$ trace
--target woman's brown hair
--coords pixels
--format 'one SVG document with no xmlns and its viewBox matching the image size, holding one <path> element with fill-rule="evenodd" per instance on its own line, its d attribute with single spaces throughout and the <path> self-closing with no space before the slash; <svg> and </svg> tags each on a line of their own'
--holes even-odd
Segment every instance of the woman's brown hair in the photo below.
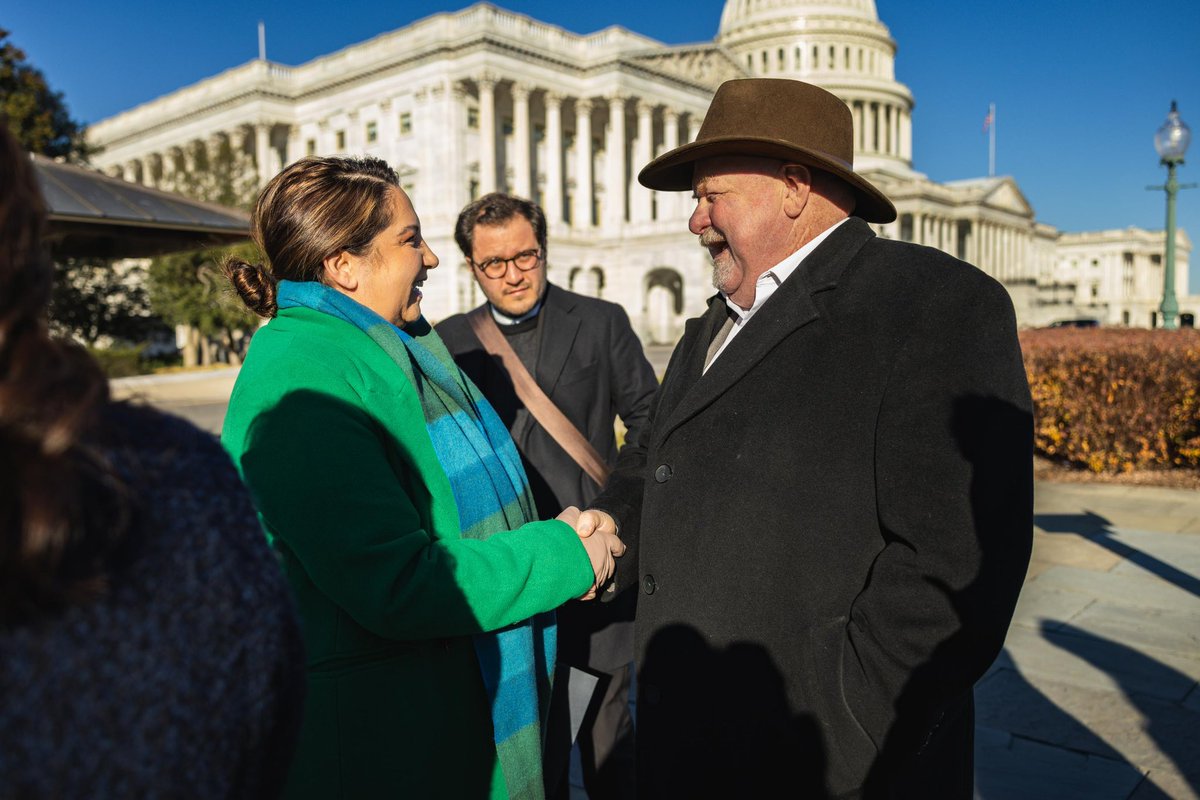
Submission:
<svg viewBox="0 0 1200 800">
<path fill-rule="evenodd" d="M 30 157 L 21 149 L 0 116 L 0 624 L 15 624 L 90 597 L 104 589 L 110 557 L 123 542 L 129 526 L 130 505 L 123 485 L 100 454 L 85 441 L 108 397 L 107 379 L 82 347 L 50 338 L 45 317 L 54 272 L 43 247 L 47 216 Z"/>
<path fill-rule="evenodd" d="M 225 273 L 245 304 L 260 317 L 273 317 L 277 311 L 276 294 L 278 280 L 321 281 L 324 258 L 345 250 L 359 256 L 368 252 L 373 239 L 392 222 L 391 193 L 400 189 L 397 174 L 384 161 L 375 158 L 307 157 L 288 166 L 268 183 L 258 198 L 253 213 L 252 236 L 266 257 L 266 265 L 256 265 L 237 258 L 225 262 Z"/>
</svg>

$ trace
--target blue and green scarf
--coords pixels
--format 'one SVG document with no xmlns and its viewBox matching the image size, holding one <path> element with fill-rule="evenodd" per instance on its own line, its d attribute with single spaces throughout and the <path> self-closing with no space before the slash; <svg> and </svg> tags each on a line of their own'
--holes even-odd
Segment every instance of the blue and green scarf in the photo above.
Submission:
<svg viewBox="0 0 1200 800">
<path fill-rule="evenodd" d="M 415 337 L 352 299 L 320 283 L 280 281 L 277 298 L 279 309 L 299 306 L 323 312 L 359 327 L 392 358 L 418 392 L 433 447 L 453 489 L 462 538 L 485 539 L 496 532 L 515 529 L 537 518 L 527 476 L 509 432 L 486 399 L 456 365 L 444 345 L 423 318 L 413 325 Z M 545 719 L 556 647 L 555 615 L 553 610 L 501 630 L 474 636 L 474 644 L 491 708 L 495 745 L 509 796 L 515 800 L 540 800 L 544 795 L 541 765 L 541 721 Z"/>
</svg>

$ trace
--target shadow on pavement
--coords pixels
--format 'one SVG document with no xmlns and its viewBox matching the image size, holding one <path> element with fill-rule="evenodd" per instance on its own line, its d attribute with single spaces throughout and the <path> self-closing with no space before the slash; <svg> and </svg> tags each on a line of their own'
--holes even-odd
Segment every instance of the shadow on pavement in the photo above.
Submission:
<svg viewBox="0 0 1200 800">
<path fill-rule="evenodd" d="M 1118 539 L 1111 530 L 1111 523 L 1104 517 L 1091 512 L 1079 514 L 1042 514 L 1034 516 L 1034 524 L 1048 534 L 1074 533 L 1084 537 L 1115 554 L 1139 566 L 1153 574 L 1200 598 L 1200 579 Z"/>
<path fill-rule="evenodd" d="M 978 800 L 1003 800 L 1022 798 L 1088 799 L 1136 797 L 1140 800 L 1173 796 L 1171 788 L 1159 786 L 1163 772 L 1174 771 L 1193 792 L 1200 790 L 1200 754 L 1195 746 L 1194 728 L 1197 715 L 1177 703 L 1142 691 L 1145 686 L 1190 686 L 1193 681 L 1170 666 L 1128 646 L 1066 624 L 1044 621 L 1040 631 L 1045 640 L 1107 674 L 1140 717 L 1131 714 L 1125 724 L 1130 730 L 1143 729 L 1160 755 L 1160 763 L 1135 763 L 1115 747 L 1137 748 L 1136 738 L 1117 734 L 1104 739 L 1049 697 L 1012 666 L 995 670 L 976 690 L 979 728 L 975 783 Z M 1000 661 L 1012 665 L 1011 654 L 1006 650 Z M 1092 709 L 1103 716 L 1105 708 Z"/>
<path fill-rule="evenodd" d="M 1132 706 L 1138 709 L 1143 718 L 1141 725 L 1161 753 L 1167 758 L 1193 791 L 1200 791 L 1200 753 L 1196 746 L 1194 725 L 1195 716 L 1166 699 L 1140 692 L 1128 682 L 1127 675 L 1138 675 L 1140 684 L 1156 686 L 1192 683 L 1191 679 L 1173 668 L 1129 646 L 1088 632 L 1070 625 L 1051 627 L 1051 623 L 1042 622 L 1042 633 L 1051 643 L 1070 652 L 1113 677 Z M 1131 725 L 1137 724 L 1135 720 L 1130 720 Z"/>
</svg>

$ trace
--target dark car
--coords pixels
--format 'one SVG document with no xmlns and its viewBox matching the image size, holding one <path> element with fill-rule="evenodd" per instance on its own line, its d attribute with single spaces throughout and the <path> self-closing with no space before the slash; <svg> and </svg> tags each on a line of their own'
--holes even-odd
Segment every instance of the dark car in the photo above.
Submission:
<svg viewBox="0 0 1200 800">
<path fill-rule="evenodd" d="M 1093 318 L 1076 318 L 1078 319 L 1061 320 L 1053 322 L 1047 327 L 1054 328 L 1062 328 L 1066 327 L 1077 328 L 1095 328 L 1100 326 L 1100 320 Z"/>
</svg>

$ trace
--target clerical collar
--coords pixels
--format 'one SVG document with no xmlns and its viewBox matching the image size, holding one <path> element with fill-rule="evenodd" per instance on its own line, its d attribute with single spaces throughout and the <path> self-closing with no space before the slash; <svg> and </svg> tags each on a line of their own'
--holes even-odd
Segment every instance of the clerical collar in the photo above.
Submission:
<svg viewBox="0 0 1200 800">
<path fill-rule="evenodd" d="M 532 319 L 538 315 L 542 306 L 544 298 L 539 300 L 531 310 L 518 317 L 512 317 L 505 314 L 489 303 L 489 307 L 493 317 L 498 325 L 506 326 L 515 325 L 528 320 Z"/>
</svg>

